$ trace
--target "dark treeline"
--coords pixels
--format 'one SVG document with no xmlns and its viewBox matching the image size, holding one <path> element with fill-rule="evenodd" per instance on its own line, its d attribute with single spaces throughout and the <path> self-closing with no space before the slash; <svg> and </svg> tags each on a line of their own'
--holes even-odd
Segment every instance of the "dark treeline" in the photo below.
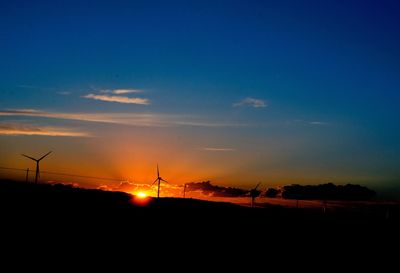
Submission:
<svg viewBox="0 0 400 273">
<path fill-rule="evenodd" d="M 283 186 L 281 194 L 282 198 L 289 199 L 312 200 L 345 200 L 362 201 L 369 200 L 375 196 L 376 192 L 363 186 L 351 184 L 343 185 L 335 185 L 331 183 L 315 185 L 304 185 L 306 186 L 295 184 L 296 185 Z M 270 196 L 271 195 L 276 192 L 270 192 Z"/>
<path fill-rule="evenodd" d="M 336 200 L 359 201 L 369 200 L 375 196 L 375 192 L 363 186 L 351 184 L 343 185 L 335 185 L 332 183 L 325 183 L 327 184 L 313 185 L 299 185 L 297 184 L 285 186 L 277 188 L 268 188 L 265 192 L 259 191 L 255 194 L 256 197 L 279 198 L 290 199 L 313 200 Z M 197 182 L 187 183 L 187 192 L 198 191 L 210 197 L 244 197 L 249 196 L 252 191 L 238 188 L 213 185 L 210 181 L 206 181 L 202 182 Z"/>
</svg>

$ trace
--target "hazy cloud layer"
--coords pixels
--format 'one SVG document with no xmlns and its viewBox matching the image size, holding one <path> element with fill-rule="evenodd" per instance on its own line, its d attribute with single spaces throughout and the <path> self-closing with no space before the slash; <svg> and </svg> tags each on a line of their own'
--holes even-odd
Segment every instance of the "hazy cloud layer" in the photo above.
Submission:
<svg viewBox="0 0 400 273">
<path fill-rule="evenodd" d="M 71 95 L 72 93 L 73 92 L 65 91 L 59 91 L 61 92 L 57 92 L 57 94 L 65 96 Z"/>
<path fill-rule="evenodd" d="M 149 100 L 145 98 L 132 98 L 124 96 L 120 96 L 103 94 L 99 95 L 100 94 L 88 94 L 83 96 L 83 98 L 91 99 L 96 100 L 110 102 L 114 102 L 128 104 L 148 105 L 151 104 Z"/>
<path fill-rule="evenodd" d="M 19 84 L 21 85 L 17 85 L 17 88 L 32 89 L 37 89 L 48 90 L 52 90 L 56 88 L 51 87 L 39 86 L 35 85 L 23 84 Z"/>
<path fill-rule="evenodd" d="M 263 108 L 267 106 L 267 104 L 264 100 L 247 97 L 247 98 L 244 99 L 240 101 L 233 104 L 234 107 L 239 107 L 244 106 L 256 108 Z"/>
<path fill-rule="evenodd" d="M 40 136 L 52 136 L 57 137 L 55 136 L 70 137 L 87 137 L 91 136 L 87 133 L 73 130 L 68 128 L 49 126 L 35 126 L 19 123 L 14 122 L 12 123 L 0 123 L 0 135 L 20 135 L 35 136 L 33 135 Z"/>
<path fill-rule="evenodd" d="M 33 109 L 16 109 L 12 110 L 0 110 L 0 116 L 15 116 L 38 117 L 56 119 L 73 120 L 89 122 L 94 122 L 115 124 L 131 126 L 163 127 L 177 127 L 182 126 L 205 127 L 236 127 L 249 126 L 245 124 L 223 123 L 213 122 L 199 117 L 183 115 L 157 114 L 141 113 L 73 113 L 53 112 L 41 111 Z"/>
<path fill-rule="evenodd" d="M 114 89 L 112 90 L 101 90 L 100 93 L 107 94 L 123 95 L 124 94 L 140 93 L 144 93 L 143 92 L 142 90 L 134 89 Z"/>
<path fill-rule="evenodd" d="M 151 186 L 147 184 L 143 184 L 135 183 L 127 181 L 121 181 L 119 185 L 112 187 L 108 186 L 108 190 L 117 191 L 122 191 L 130 193 L 134 193 L 137 191 L 150 191 L 152 190 Z"/>
<path fill-rule="evenodd" d="M 140 192 L 144 192 L 150 195 L 156 196 L 157 192 L 157 184 L 148 184 L 138 183 L 127 181 L 121 181 L 117 186 L 103 185 L 99 186 L 98 189 L 112 191 L 121 191 L 129 193 L 134 195 Z M 162 189 L 162 196 L 177 196 L 181 195 L 183 191 L 183 187 L 181 186 L 168 183 L 162 183 L 161 187 Z"/>
<path fill-rule="evenodd" d="M 309 122 L 309 124 L 314 125 L 327 125 L 328 123 L 327 122 L 317 121 L 313 121 Z"/>
<path fill-rule="evenodd" d="M 328 122 L 315 120 L 311 120 L 295 119 L 294 122 L 299 124 L 310 125 L 315 125 L 317 126 L 326 125 L 330 124 Z M 290 121 L 289 123 L 291 123 Z"/>
</svg>

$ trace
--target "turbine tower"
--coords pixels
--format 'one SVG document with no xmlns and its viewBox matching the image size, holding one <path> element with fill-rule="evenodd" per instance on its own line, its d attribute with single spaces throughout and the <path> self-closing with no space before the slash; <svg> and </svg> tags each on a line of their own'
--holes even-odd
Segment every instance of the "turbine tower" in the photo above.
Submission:
<svg viewBox="0 0 400 273">
<path fill-rule="evenodd" d="M 49 155 L 52 151 L 49 152 L 40 158 L 38 159 L 36 159 L 27 155 L 23 154 L 21 155 L 32 160 L 36 162 L 36 167 L 35 180 L 35 184 L 37 184 L 38 180 L 38 179 L 40 176 L 40 169 L 39 165 L 40 161 Z"/>
<path fill-rule="evenodd" d="M 158 180 L 158 187 L 157 194 L 157 198 L 159 198 L 160 191 L 160 187 L 161 181 L 168 183 L 168 182 L 161 177 L 160 178 L 159 167 L 157 163 L 157 176 L 156 180 L 150 185 L 153 186 Z"/>
<path fill-rule="evenodd" d="M 187 184 L 186 182 L 183 186 L 184 190 L 183 188 L 183 198 L 186 198 L 186 192 Z"/>
<path fill-rule="evenodd" d="M 256 196 L 257 198 L 260 194 L 262 192 L 256 189 L 260 186 L 261 182 L 259 183 L 254 187 L 256 188 L 254 188 L 249 191 L 251 199 L 251 207 L 254 207 L 255 201 L 254 203 Z"/>
</svg>

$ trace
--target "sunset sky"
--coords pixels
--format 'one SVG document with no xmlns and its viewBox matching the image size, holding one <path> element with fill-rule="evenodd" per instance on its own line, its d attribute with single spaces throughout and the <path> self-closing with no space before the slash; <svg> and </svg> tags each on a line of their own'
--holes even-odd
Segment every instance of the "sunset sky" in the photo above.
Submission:
<svg viewBox="0 0 400 273">
<path fill-rule="evenodd" d="M 34 162 L 22 157 L 21 152 L 38 158 L 49 151 L 54 151 L 41 165 L 42 170 L 130 180 L 141 183 L 152 183 L 156 177 L 156 163 L 160 165 L 161 176 L 173 184 L 209 180 L 220 185 L 248 188 L 261 181 L 264 187 L 295 183 L 310 184 L 327 182 L 342 183 L 358 183 L 374 187 L 400 187 L 400 3 L 396 1 L 284 1 L 204 1 L 83 1 L 33 1 L 5 0 L 0 2 L 0 167 L 34 168 Z M 87 181 L 91 186 L 102 185 L 116 186 L 116 181 Z"/>
</svg>

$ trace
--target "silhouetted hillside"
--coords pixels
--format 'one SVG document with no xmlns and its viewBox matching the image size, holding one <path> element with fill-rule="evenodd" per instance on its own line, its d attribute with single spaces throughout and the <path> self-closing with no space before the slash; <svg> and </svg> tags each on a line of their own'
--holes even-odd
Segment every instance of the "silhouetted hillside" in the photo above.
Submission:
<svg viewBox="0 0 400 273">
<path fill-rule="evenodd" d="M 184 225 L 191 222 L 198 226 L 219 225 L 229 228 L 247 224 L 246 227 L 269 228 L 273 226 L 285 226 L 285 227 L 326 223 L 334 224 L 343 223 L 385 223 L 399 219 L 399 205 L 390 206 L 375 204 L 366 204 L 361 209 L 355 210 L 342 206 L 336 209 L 325 210 L 319 209 L 300 209 L 283 207 L 276 205 L 265 204 L 257 208 L 245 207 L 229 203 L 204 201 L 193 199 L 171 198 L 149 198 L 136 202 L 135 197 L 127 193 L 77 188 L 68 185 L 32 184 L 2 180 L 0 184 L 0 209 L 2 213 L 3 221 L 5 216 L 20 219 L 27 219 L 29 225 L 34 222 L 58 219 L 73 223 L 77 223 L 91 219 L 101 219 L 108 223 L 125 221 L 146 226 L 152 221 L 162 221 L 163 225 Z"/>
<path fill-rule="evenodd" d="M 86 189 L 73 187 L 69 185 L 59 184 L 36 184 L 20 182 L 4 181 L 0 182 L 0 203 L 3 208 L 13 209 L 20 208 L 30 210 L 34 209 L 47 210 L 51 210 L 90 211 L 94 213 L 103 211 L 122 210 L 148 209 L 157 208 L 178 210 L 181 209 L 200 209 L 204 208 L 223 209 L 242 209 L 244 208 L 230 203 L 203 201 L 204 200 L 173 198 L 164 198 L 156 199 L 148 196 L 145 201 L 135 202 L 134 196 L 124 192 L 106 191 L 95 189 Z"/>
</svg>

